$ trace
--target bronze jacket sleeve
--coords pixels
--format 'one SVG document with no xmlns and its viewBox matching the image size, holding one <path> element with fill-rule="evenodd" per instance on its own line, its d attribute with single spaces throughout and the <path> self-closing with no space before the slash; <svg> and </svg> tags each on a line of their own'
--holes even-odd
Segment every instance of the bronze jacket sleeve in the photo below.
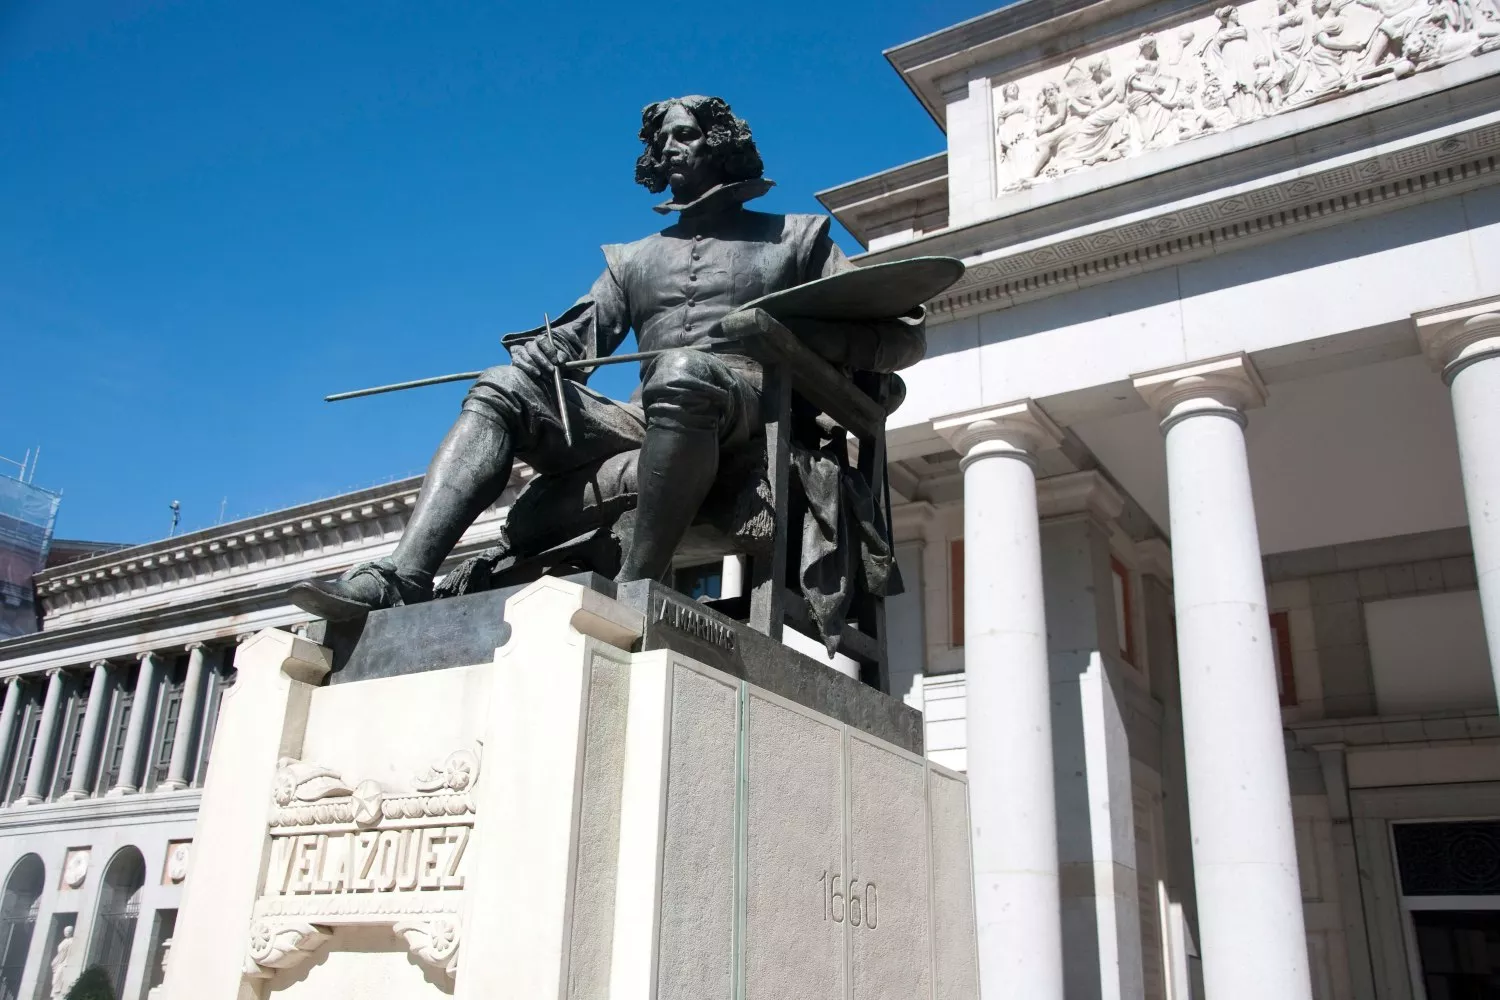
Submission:
<svg viewBox="0 0 1500 1000">
<path fill-rule="evenodd" d="M 611 354 L 625 338 L 630 328 L 629 310 L 625 294 L 611 269 L 606 268 L 587 293 L 551 322 L 552 334 L 566 360 L 602 357 Z M 517 345 L 540 338 L 545 341 L 546 325 L 504 336 L 501 343 L 513 352 Z M 573 370 L 567 373 L 568 378 L 585 382 L 591 372 Z"/>
</svg>

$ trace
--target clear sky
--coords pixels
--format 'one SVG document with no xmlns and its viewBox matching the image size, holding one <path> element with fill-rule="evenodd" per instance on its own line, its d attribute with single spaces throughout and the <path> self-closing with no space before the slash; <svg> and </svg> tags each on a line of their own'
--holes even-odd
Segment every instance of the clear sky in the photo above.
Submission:
<svg viewBox="0 0 1500 1000">
<path fill-rule="evenodd" d="M 598 244 L 636 239 L 663 225 L 632 176 L 641 106 L 682 92 L 720 94 L 752 125 L 776 189 L 755 206 L 769 211 L 819 211 L 815 191 L 942 150 L 943 135 L 880 54 L 882 50 L 991 9 L 993 0 L 765 0 L 761 2 L 568 3 L 227 0 L 0 3 L 0 456 L 42 447 L 36 484 L 63 492 L 59 536 L 139 542 L 167 534 L 172 499 L 181 501 L 183 531 L 232 519 L 419 473 L 456 412 L 463 386 L 431 388 L 331 405 L 320 401 L 329 392 L 483 367 L 506 360 L 497 338 L 559 312 L 585 291 L 602 266 Z M 635 373 L 628 377 L 594 383 L 611 394 L 627 394 Z"/>
</svg>

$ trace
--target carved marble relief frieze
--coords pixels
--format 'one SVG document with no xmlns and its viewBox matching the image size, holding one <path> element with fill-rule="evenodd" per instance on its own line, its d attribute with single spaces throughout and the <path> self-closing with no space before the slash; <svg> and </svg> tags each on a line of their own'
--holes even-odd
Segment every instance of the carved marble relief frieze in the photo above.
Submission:
<svg viewBox="0 0 1500 1000">
<path fill-rule="evenodd" d="M 1500 47 L 1500 0 L 1248 0 L 1022 77 L 995 80 L 995 156 L 1001 193 L 1018 190 L 1096 165 L 1133 156 L 1379 85 Z"/>
</svg>

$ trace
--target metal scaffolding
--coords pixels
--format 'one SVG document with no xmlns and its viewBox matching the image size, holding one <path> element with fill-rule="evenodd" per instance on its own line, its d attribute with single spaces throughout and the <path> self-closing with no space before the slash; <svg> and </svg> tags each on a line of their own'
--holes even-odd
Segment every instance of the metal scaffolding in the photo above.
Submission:
<svg viewBox="0 0 1500 1000">
<path fill-rule="evenodd" d="M 61 495 L 0 473 L 0 639 L 35 632 L 37 624 L 33 598 L 32 577 L 44 567 L 51 542 Z"/>
</svg>

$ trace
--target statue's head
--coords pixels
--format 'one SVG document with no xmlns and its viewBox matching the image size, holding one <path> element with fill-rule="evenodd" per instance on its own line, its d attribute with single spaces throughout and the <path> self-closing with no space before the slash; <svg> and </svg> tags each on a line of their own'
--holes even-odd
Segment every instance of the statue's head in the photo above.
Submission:
<svg viewBox="0 0 1500 1000">
<path fill-rule="evenodd" d="M 646 147 L 636 164 L 636 180 L 654 194 L 671 187 L 674 201 L 681 203 L 691 201 L 718 184 L 762 178 L 764 167 L 747 122 L 733 115 L 729 105 L 720 98 L 694 95 L 654 103 L 643 110 L 639 137 Z"/>
</svg>

